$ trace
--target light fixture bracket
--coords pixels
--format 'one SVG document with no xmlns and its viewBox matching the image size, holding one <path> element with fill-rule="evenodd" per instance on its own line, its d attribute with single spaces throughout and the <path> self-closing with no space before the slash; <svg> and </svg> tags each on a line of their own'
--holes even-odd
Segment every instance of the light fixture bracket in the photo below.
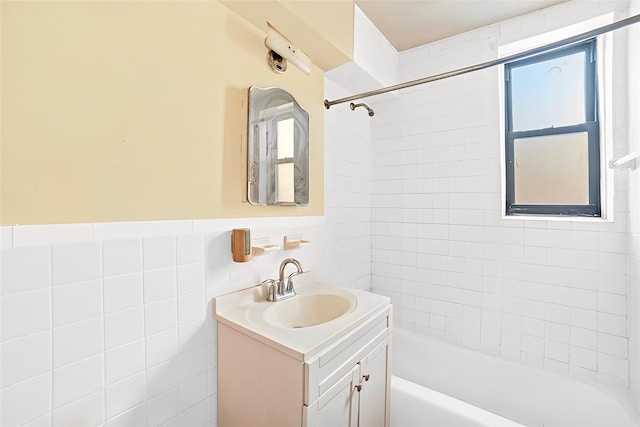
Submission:
<svg viewBox="0 0 640 427">
<path fill-rule="evenodd" d="M 278 73 L 284 73 L 287 68 L 287 60 L 273 50 L 269 50 L 267 54 L 267 59 L 273 70 Z"/>
<path fill-rule="evenodd" d="M 308 75 L 311 73 L 311 60 L 302 50 L 297 47 L 288 39 L 267 21 L 267 36 L 265 39 L 265 45 L 270 51 L 267 58 L 269 63 L 275 71 L 281 73 L 286 69 L 286 64 L 290 63 Z"/>
</svg>

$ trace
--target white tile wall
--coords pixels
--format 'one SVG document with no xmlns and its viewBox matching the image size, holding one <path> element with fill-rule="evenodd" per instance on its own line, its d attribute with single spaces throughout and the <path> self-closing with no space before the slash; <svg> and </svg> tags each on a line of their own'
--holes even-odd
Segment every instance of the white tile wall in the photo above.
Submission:
<svg viewBox="0 0 640 427">
<path fill-rule="evenodd" d="M 50 331 L 43 331 L 5 342 L 1 344 L 2 362 L 2 366 L 1 370 L 3 382 L 6 386 L 11 386 L 33 377 L 51 370 L 52 357 L 51 356 L 51 335 Z"/>
<path fill-rule="evenodd" d="M 146 404 L 141 404 L 108 420 L 106 424 L 107 427 L 112 427 L 116 426 L 121 427 L 130 427 L 145 426 L 147 425 L 146 410 Z"/>
<path fill-rule="evenodd" d="M 141 272 L 128 274 L 116 276 L 106 277 L 103 279 L 104 293 L 104 312 L 107 314 L 134 307 L 141 306 L 143 302 L 143 276 Z"/>
<path fill-rule="evenodd" d="M 0 330 L 2 337 L 2 342 L 12 339 L 22 337 L 34 333 L 42 331 L 49 330 L 51 326 L 51 297 L 48 289 L 40 289 L 42 290 L 30 291 L 3 296 L 1 304 L 2 308 L 1 313 L 2 324 Z"/>
<path fill-rule="evenodd" d="M 144 273 L 144 302 L 148 304 L 170 298 L 175 298 L 177 295 L 177 276 L 175 268 L 169 268 L 167 269 L 162 269 L 146 271 Z"/>
<path fill-rule="evenodd" d="M 128 309 L 105 315 L 104 322 L 105 350 L 109 350 L 141 339 L 144 335 L 144 311 L 142 306 Z"/>
<path fill-rule="evenodd" d="M 93 279 L 98 279 L 101 275 L 101 247 L 99 242 L 84 242 L 80 243 L 57 245 L 52 247 L 52 269 L 51 269 L 53 285 L 58 285 L 81 282 Z"/>
<path fill-rule="evenodd" d="M 352 202 L 343 212 L 327 209 L 327 217 L 333 218 L 333 225 L 318 217 L 109 224 L 95 224 L 76 227 L 58 225 L 2 227 L 3 247 L 0 258 L 2 263 L 0 359 L 0 425 L 62 425 L 153 426 L 157 425 L 216 426 L 217 336 L 211 301 L 214 296 L 256 284 L 265 279 L 276 277 L 280 261 L 290 255 L 300 260 L 305 269 L 315 269 L 320 277 L 338 277 L 340 284 L 368 288 L 370 275 L 370 220 L 363 211 L 371 206 Z M 251 263 L 234 264 L 230 254 L 230 228 L 253 227 L 256 233 L 279 243 L 284 235 L 299 235 L 312 241 L 312 245 L 293 251 L 283 251 L 255 258 Z M 362 218 L 355 227 L 348 227 L 351 214 Z M 159 235 L 162 231 L 187 233 L 175 235 Z M 370 187 L 356 188 L 350 191 L 370 192 Z M 341 258 L 358 254 L 348 261 Z M 343 178 L 349 180 L 349 168 Z"/>
<path fill-rule="evenodd" d="M 106 418 L 111 419 L 143 403 L 146 399 L 146 377 L 144 372 L 131 376 L 106 388 L 106 397 L 105 404 Z"/>
<path fill-rule="evenodd" d="M 0 291 L 2 295 L 6 295 L 16 292 L 22 292 L 42 288 L 48 288 L 50 285 L 50 248 L 45 246 L 19 248 L 7 253 L 1 260 L 2 264 L 0 270 L 2 275 L 0 283 L 1 288 Z M 9 227 L 3 230 L 10 230 Z"/>
<path fill-rule="evenodd" d="M 53 329 L 53 339 L 52 343 L 53 359 L 53 369 L 58 368 L 94 355 L 101 354 L 104 350 L 104 334 L 103 319 L 99 316 L 94 318 Z"/>
<path fill-rule="evenodd" d="M 103 258 L 104 276 L 111 276 L 142 271 L 142 243 L 140 239 L 124 239 L 120 240 L 105 241 L 103 245 Z"/>
<path fill-rule="evenodd" d="M 53 399 L 52 404 L 54 410 L 60 408 L 94 392 L 96 392 L 104 388 L 104 355 L 100 354 L 63 367 L 53 370 L 53 389 L 52 393 Z"/>
<path fill-rule="evenodd" d="M 103 315 L 103 289 L 102 282 L 100 279 L 58 286 L 53 287 L 51 291 L 51 313 L 53 328 Z"/>
<path fill-rule="evenodd" d="M 24 425 L 32 421 L 51 413 L 52 383 L 52 374 L 50 370 L 49 372 L 31 378 L 9 387 L 4 386 L 0 392 L 0 402 L 2 405 L 1 424 L 9 426 L 20 425 Z"/>
<path fill-rule="evenodd" d="M 629 180 L 628 209 L 629 231 L 627 245 L 628 295 L 627 299 L 629 320 L 628 327 L 630 354 L 630 374 L 631 390 L 637 407 L 640 412 L 640 168 L 628 172 Z M 640 123 L 633 118 L 640 116 L 640 100 L 638 96 L 631 95 L 640 92 L 640 84 L 636 77 L 640 71 L 640 58 L 635 54 L 640 48 L 640 29 L 637 25 L 626 30 L 629 38 L 628 47 L 628 59 L 630 64 L 627 77 L 630 95 L 627 100 L 628 110 L 627 120 L 628 126 L 628 152 L 640 151 Z M 629 12 L 632 16 L 640 13 L 640 2 L 630 2 Z M 620 324 L 614 318 L 609 326 L 613 330 L 622 328 Z M 640 162 L 636 159 L 636 165 L 640 166 Z"/>
<path fill-rule="evenodd" d="M 138 340 L 107 351 L 105 360 L 106 368 L 106 384 L 109 385 L 118 382 L 144 371 L 145 367 L 145 349 L 143 340 Z"/>
<path fill-rule="evenodd" d="M 325 211 L 326 224 L 318 233 L 327 242 L 322 250 L 325 260 L 321 270 L 328 280 L 339 285 L 367 289 L 371 287 L 371 278 L 372 176 L 372 149 L 370 141 L 371 118 L 363 111 L 352 111 L 345 105 L 334 107 L 325 112 Z M 325 81 L 325 95 L 331 99 L 346 95 L 348 91 L 331 79 L 332 74 L 328 72 Z M 375 107 L 373 103 L 369 105 Z"/>
<path fill-rule="evenodd" d="M 613 223 L 540 221 L 501 219 L 500 118 L 497 67 L 403 90 L 396 101 L 381 104 L 372 123 L 373 159 L 373 196 L 372 277 L 373 289 L 391 296 L 395 306 L 395 319 L 400 326 L 418 330 L 479 351 L 625 386 L 629 380 L 629 337 L 626 326 L 628 311 L 627 264 L 636 262 L 627 258 L 628 201 L 639 195 L 628 190 L 627 174 L 616 171 L 615 219 Z M 533 14 L 500 24 L 400 53 L 401 80 L 408 80 L 496 58 L 496 46 L 533 35 L 530 31 L 545 32 L 589 17 L 626 7 L 623 3 L 599 2 L 597 8 L 573 2 Z M 623 102 L 616 103 L 616 135 L 620 135 L 626 113 Z M 627 92 L 623 71 L 614 88 L 614 97 L 623 98 Z M 613 151 L 626 152 L 626 138 L 617 137 Z M 624 65 L 625 52 L 615 51 L 617 63 Z"/>
</svg>

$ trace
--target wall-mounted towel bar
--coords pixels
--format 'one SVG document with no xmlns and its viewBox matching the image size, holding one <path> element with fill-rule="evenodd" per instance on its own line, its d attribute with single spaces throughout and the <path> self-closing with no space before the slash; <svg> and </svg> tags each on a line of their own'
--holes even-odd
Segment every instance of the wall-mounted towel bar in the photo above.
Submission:
<svg viewBox="0 0 640 427">
<path fill-rule="evenodd" d="M 633 169 L 637 166 L 635 164 L 637 159 L 640 158 L 640 151 L 636 151 L 628 154 L 628 155 L 618 158 L 619 159 L 614 159 L 609 162 L 609 167 L 613 169 Z"/>
</svg>

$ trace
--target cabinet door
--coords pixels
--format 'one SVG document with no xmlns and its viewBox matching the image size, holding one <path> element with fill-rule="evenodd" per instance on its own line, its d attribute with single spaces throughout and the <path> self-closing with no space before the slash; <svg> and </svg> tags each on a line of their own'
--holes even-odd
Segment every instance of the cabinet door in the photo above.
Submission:
<svg viewBox="0 0 640 427">
<path fill-rule="evenodd" d="M 388 361 L 389 346 L 386 341 L 369 353 L 360 363 L 361 367 L 360 372 L 360 380 L 361 388 L 359 393 L 359 427 L 383 427 L 387 425 L 389 404 L 388 395 L 389 391 L 388 382 L 390 368 Z"/>
<path fill-rule="evenodd" d="M 304 406 L 303 413 L 303 425 L 310 427 L 357 427 L 358 416 L 357 412 L 358 408 L 358 397 L 357 386 L 359 383 L 359 376 L 360 368 L 357 364 L 344 376 L 339 380 L 310 406 Z"/>
</svg>

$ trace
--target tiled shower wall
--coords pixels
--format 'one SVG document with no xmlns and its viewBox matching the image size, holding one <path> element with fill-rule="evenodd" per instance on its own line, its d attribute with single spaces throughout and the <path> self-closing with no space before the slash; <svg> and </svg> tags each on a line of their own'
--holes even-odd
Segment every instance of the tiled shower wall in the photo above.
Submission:
<svg viewBox="0 0 640 427">
<path fill-rule="evenodd" d="M 397 324 L 483 352 L 592 379 L 626 385 L 629 377 L 629 341 L 627 331 L 627 288 L 626 259 L 629 210 L 627 172 L 615 172 L 614 222 L 501 219 L 501 186 L 499 82 L 498 67 L 480 71 L 403 90 L 397 101 L 378 105 L 372 132 L 374 148 L 374 182 L 373 289 L 392 296 Z M 618 9 L 626 11 L 626 2 L 573 2 L 404 52 L 400 54 L 401 82 L 494 59 L 498 46 L 548 31 Z M 626 72 L 614 76 L 614 155 L 626 155 Z M 626 50 L 623 46 L 613 54 L 618 72 L 624 70 Z"/>
<path fill-rule="evenodd" d="M 630 219 L 629 242 L 628 265 L 628 281 L 629 303 L 630 316 L 629 317 L 629 334 L 631 349 L 630 353 L 631 359 L 631 388 L 638 408 L 640 409 L 640 290 L 640 169 L 635 169 L 630 175 Z M 636 139 L 636 150 L 640 151 L 640 139 Z M 640 43 L 635 46 L 640 47 Z M 640 136 L 640 132 L 636 135 Z"/>
<path fill-rule="evenodd" d="M 327 245 L 327 264 L 324 269 L 330 282 L 350 287 L 369 289 L 371 285 L 371 240 L 372 171 L 371 167 L 372 151 L 370 140 L 370 118 L 365 111 L 353 111 L 344 108 L 335 107 L 325 112 L 325 214 L 326 224 L 322 232 L 334 237 Z M 329 72 L 325 81 L 325 96 L 330 99 L 346 96 L 347 92 L 337 83 L 330 78 Z"/>
<path fill-rule="evenodd" d="M 640 409 L 640 160 L 636 160 L 635 169 L 629 172 L 629 208 L 630 212 L 629 221 L 628 270 L 629 316 L 629 328 L 631 368 L 630 377 L 632 393 L 635 399 L 636 407 Z M 640 152 L 640 124 L 637 119 L 640 115 L 640 82 L 636 77 L 640 72 L 640 55 L 636 54 L 640 51 L 640 26 L 636 25 L 628 30 L 632 36 L 629 41 L 628 48 L 630 66 L 627 78 L 629 86 L 629 109 L 627 117 L 629 125 L 629 152 Z M 630 15 L 640 14 L 640 2 L 631 2 L 630 7 Z"/>
</svg>

